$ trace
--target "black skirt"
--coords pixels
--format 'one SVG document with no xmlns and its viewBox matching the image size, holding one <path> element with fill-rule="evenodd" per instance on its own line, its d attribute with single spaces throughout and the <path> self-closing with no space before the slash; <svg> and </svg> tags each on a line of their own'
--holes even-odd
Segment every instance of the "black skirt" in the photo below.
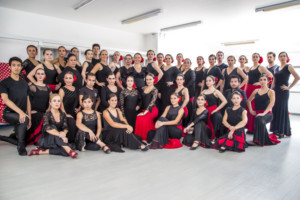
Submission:
<svg viewBox="0 0 300 200">
<path fill-rule="evenodd" d="M 204 121 L 200 121 L 194 125 L 194 129 L 193 134 L 189 134 L 185 136 L 183 140 L 183 144 L 187 146 L 192 146 L 192 145 L 194 142 L 195 141 L 199 142 L 199 145 L 205 148 L 210 148 L 213 146 L 210 139 L 212 133 L 210 129 L 209 129 Z"/>
</svg>

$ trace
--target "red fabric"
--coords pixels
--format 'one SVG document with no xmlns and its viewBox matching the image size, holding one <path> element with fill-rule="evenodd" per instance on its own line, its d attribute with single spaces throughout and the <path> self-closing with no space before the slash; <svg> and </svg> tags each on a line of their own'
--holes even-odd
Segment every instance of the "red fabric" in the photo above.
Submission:
<svg viewBox="0 0 300 200">
<path fill-rule="evenodd" d="M 216 76 L 215 78 L 215 83 L 219 82 L 218 81 L 218 78 Z"/>
<path fill-rule="evenodd" d="M 290 60 L 290 59 L 288 56 L 287 61 L 288 64 Z"/>
<path fill-rule="evenodd" d="M 155 125 L 154 120 L 158 115 L 158 110 L 156 107 L 152 107 L 152 112 L 148 111 L 146 115 L 142 116 L 137 116 L 136 121 L 135 127 L 135 131 L 134 134 L 142 137 L 142 140 L 147 140 L 147 135 L 150 130 L 155 130 Z"/>
<path fill-rule="evenodd" d="M 260 60 L 257 62 L 260 64 L 263 62 L 263 58 L 264 57 L 260 56 Z"/>
<path fill-rule="evenodd" d="M 135 89 L 136 87 L 136 83 L 134 83 L 132 88 Z"/>
<path fill-rule="evenodd" d="M 191 97 L 190 99 L 191 103 L 193 103 L 194 97 Z"/>
<path fill-rule="evenodd" d="M 271 85 L 273 80 L 272 77 L 268 77 L 269 81 L 268 84 Z"/>
<path fill-rule="evenodd" d="M 10 75 L 10 71 L 9 64 L 7 63 L 0 63 L 0 67 L 1 71 L 0 76 L 0 81 L 1 81 L 6 78 Z M 0 123 L 7 123 L 3 118 L 3 113 L 5 106 L 5 105 L 2 98 L 0 96 Z"/>
<path fill-rule="evenodd" d="M 276 135 L 275 134 L 271 134 L 270 136 L 269 134 L 269 137 L 272 143 L 279 143 L 282 142 L 278 140 Z"/>
<path fill-rule="evenodd" d="M 157 60 L 155 56 L 153 60 L 154 61 L 156 61 Z"/>
<path fill-rule="evenodd" d="M 182 99 L 181 95 L 180 97 L 179 95 L 179 99 L 178 103 L 180 103 Z"/>
<path fill-rule="evenodd" d="M 73 81 L 74 83 L 77 79 L 76 75 L 73 75 L 74 80 Z"/>
<path fill-rule="evenodd" d="M 213 125 L 211 119 L 210 120 L 211 112 L 214 111 L 217 107 L 217 105 L 214 105 L 206 108 L 209 112 L 207 123 L 208 128 L 211 130 L 212 134 L 210 139 L 214 139 L 215 138 Z"/>
<path fill-rule="evenodd" d="M 54 92 L 55 91 L 56 85 L 48 84 L 47 83 L 47 87 L 48 85 L 52 92 Z"/>
<path fill-rule="evenodd" d="M 26 140 L 29 141 L 35 136 L 41 132 L 43 124 L 43 119 L 42 119 L 40 124 L 39 125 L 34 131 L 32 134 L 30 134 L 29 138 Z M 26 144 L 29 145 L 33 145 L 38 142 L 39 138 L 40 138 L 41 134 L 33 141 Z"/>
<path fill-rule="evenodd" d="M 241 89 L 245 91 L 246 89 L 246 83 L 244 86 L 239 89 Z"/>
<path fill-rule="evenodd" d="M 121 55 L 119 59 L 119 61 L 122 61 L 123 60 L 123 56 Z"/>
<path fill-rule="evenodd" d="M 253 132 L 254 130 L 254 126 L 255 116 L 251 115 L 247 106 L 247 113 L 248 121 L 245 127 L 246 129 L 247 127 L 248 131 Z M 248 100 L 249 98 L 255 89 L 262 88 L 260 87 L 262 86 L 258 85 L 247 84 L 246 95 Z M 255 110 L 255 102 L 256 101 L 252 100 L 251 105 L 252 105 L 252 109 Z"/>
<path fill-rule="evenodd" d="M 144 62 L 144 58 L 142 56 L 141 61 L 142 64 Z"/>
<path fill-rule="evenodd" d="M 183 146 L 179 139 L 170 139 L 169 137 L 169 143 L 163 146 L 165 147 L 162 148 L 168 149 L 181 148 Z"/>
<path fill-rule="evenodd" d="M 154 83 L 155 85 L 158 81 L 158 76 L 155 76 Z"/>
</svg>

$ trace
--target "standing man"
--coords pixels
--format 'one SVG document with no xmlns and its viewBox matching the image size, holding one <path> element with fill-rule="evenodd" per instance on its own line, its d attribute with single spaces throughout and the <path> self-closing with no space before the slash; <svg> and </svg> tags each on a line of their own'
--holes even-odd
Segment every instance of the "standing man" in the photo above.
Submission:
<svg viewBox="0 0 300 200">
<path fill-rule="evenodd" d="M 223 69 L 229 68 L 228 67 L 228 65 L 224 63 L 223 64 L 224 57 L 224 53 L 222 51 L 218 51 L 216 55 L 217 59 L 217 63 L 218 62 L 216 66 L 221 70 L 222 73 Z"/>
<path fill-rule="evenodd" d="M 96 43 L 92 45 L 92 49 L 93 53 L 92 64 L 95 66 L 98 62 L 99 64 L 101 60 L 100 58 L 100 54 L 99 56 L 100 52 L 100 45 Z"/>
<path fill-rule="evenodd" d="M 267 54 L 267 58 L 269 65 L 265 67 L 272 73 L 273 77 L 274 76 L 274 72 L 277 67 L 280 67 L 276 64 L 274 64 L 275 58 L 276 58 L 276 54 L 273 52 L 268 52 Z"/>
</svg>

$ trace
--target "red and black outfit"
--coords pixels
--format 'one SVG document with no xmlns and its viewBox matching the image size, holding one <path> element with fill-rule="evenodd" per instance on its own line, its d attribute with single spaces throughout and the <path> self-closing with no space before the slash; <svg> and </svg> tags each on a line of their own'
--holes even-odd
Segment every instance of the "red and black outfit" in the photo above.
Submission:
<svg viewBox="0 0 300 200">
<path fill-rule="evenodd" d="M 204 89 L 208 89 L 207 85 L 206 84 L 206 78 L 211 75 L 215 77 L 216 78 L 215 85 L 217 85 L 218 84 L 220 80 L 224 80 L 224 77 L 219 67 L 217 66 L 212 67 L 210 70 L 209 68 L 205 70 L 203 77 L 204 83 Z M 215 88 L 219 90 L 220 88 L 221 87 L 217 88 Z"/>
<path fill-rule="evenodd" d="M 188 89 L 190 101 L 188 102 L 187 106 L 186 106 L 189 113 L 190 113 L 183 121 L 183 126 L 186 126 L 190 120 L 191 116 L 192 111 L 193 113 L 193 104 L 195 93 L 195 83 L 196 77 L 195 72 L 191 69 L 189 69 L 184 75 L 185 82 L 184 83 L 184 87 L 186 87 Z"/>
<path fill-rule="evenodd" d="M 153 68 L 152 64 L 153 62 L 149 63 L 148 62 L 147 69 L 148 73 L 152 73 L 155 77 L 154 82 L 154 84 L 158 83 L 158 73 L 155 68 Z"/>
<path fill-rule="evenodd" d="M 238 75 L 240 78 L 241 84 L 244 80 L 243 77 L 240 75 Z M 244 86 L 239 89 L 241 89 L 245 91 L 247 84 L 244 85 Z M 245 69 L 242 69 L 244 73 L 248 76 L 248 72 L 245 71 Z"/>
<path fill-rule="evenodd" d="M 45 64 L 42 64 L 45 72 L 45 78 L 44 83 L 48 85 L 52 92 L 56 91 L 55 88 L 57 83 L 58 73 L 54 65 L 52 63 L 53 69 L 50 69 L 45 66 Z"/>
<path fill-rule="evenodd" d="M 147 135 L 150 130 L 155 130 L 155 127 L 154 120 L 158 115 L 158 110 L 155 104 L 157 97 L 158 91 L 156 88 L 152 89 L 149 93 L 146 94 L 144 91 L 145 88 L 144 87 L 141 95 L 142 99 L 142 107 L 141 107 L 143 111 L 148 110 L 148 112 L 144 115 L 137 116 L 136 121 L 134 134 L 142 137 L 142 140 L 147 140 Z"/>
</svg>

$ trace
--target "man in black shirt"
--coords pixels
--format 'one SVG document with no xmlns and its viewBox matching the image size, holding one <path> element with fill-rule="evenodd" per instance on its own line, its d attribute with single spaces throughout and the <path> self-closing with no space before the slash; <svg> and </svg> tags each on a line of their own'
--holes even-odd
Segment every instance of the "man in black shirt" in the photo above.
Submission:
<svg viewBox="0 0 300 200">
<path fill-rule="evenodd" d="M 222 73 L 223 69 L 228 68 L 228 64 L 227 66 L 224 62 L 223 64 L 224 57 L 224 53 L 222 51 L 218 51 L 216 55 L 218 64 L 216 65 L 221 71 Z"/>
<path fill-rule="evenodd" d="M 101 60 L 99 55 L 100 53 L 100 45 L 96 43 L 92 45 L 92 49 L 93 53 L 92 64 L 95 66 L 98 62 L 99 64 Z"/>
<path fill-rule="evenodd" d="M 17 138 L 17 148 L 19 155 L 23 156 L 27 155 L 26 146 L 26 130 L 30 128 L 31 124 L 31 106 L 28 94 L 29 90 L 27 82 L 20 78 L 20 73 L 22 69 L 22 60 L 17 57 L 12 57 L 9 61 L 9 65 L 11 72 L 10 76 L 0 82 L 0 91 L 1 97 L 6 105 L 6 106 L 3 112 L 3 118 L 9 123 L 14 125 Z M 7 137 L 1 135 L 0 139 L 10 142 Z"/>
<path fill-rule="evenodd" d="M 247 104 L 247 99 L 245 91 L 239 88 L 240 84 L 240 77 L 237 75 L 231 75 L 230 78 L 230 83 L 231 89 L 227 89 L 224 93 L 225 98 L 226 98 L 228 103 L 227 103 L 226 107 L 233 107 L 233 104 L 231 100 L 232 94 L 235 91 L 237 91 L 241 93 L 242 97 L 241 106 L 244 108 L 246 108 Z"/>
<path fill-rule="evenodd" d="M 92 108 L 93 109 L 96 111 L 97 111 L 98 107 L 100 104 L 100 98 L 98 93 L 98 89 L 94 88 L 95 82 L 96 82 L 96 78 L 95 74 L 91 73 L 88 73 L 86 77 L 87 81 L 86 82 L 86 86 L 81 88 L 79 94 L 79 100 L 81 108 L 82 106 L 82 99 L 85 95 L 89 96 L 93 99 L 93 103 Z"/>
</svg>

